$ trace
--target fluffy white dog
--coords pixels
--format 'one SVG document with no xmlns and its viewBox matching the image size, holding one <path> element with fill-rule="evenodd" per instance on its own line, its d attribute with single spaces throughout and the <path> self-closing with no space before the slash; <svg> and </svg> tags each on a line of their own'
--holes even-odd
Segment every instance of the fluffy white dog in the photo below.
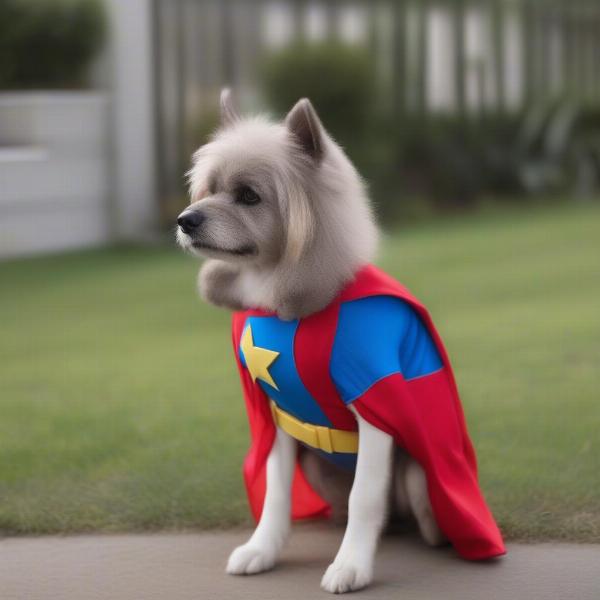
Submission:
<svg viewBox="0 0 600 600">
<path fill-rule="evenodd" d="M 226 566 L 228 574 L 255 574 L 273 568 L 289 535 L 292 507 L 291 487 L 300 446 L 304 471 L 313 488 L 337 508 L 341 490 L 350 488 L 347 526 L 341 547 L 322 579 L 322 589 L 337 593 L 360 589 L 371 582 L 378 536 L 390 511 L 415 516 L 424 539 L 433 546 L 446 540 L 436 521 L 423 465 L 430 465 L 436 500 L 443 507 L 445 490 L 436 461 L 425 449 L 417 462 L 399 447 L 399 437 L 391 429 L 377 426 L 378 418 L 362 398 L 390 376 L 410 392 L 425 376 L 443 377 L 444 393 L 453 394 L 445 354 L 410 301 L 379 295 L 367 302 L 359 299 L 341 306 L 340 294 L 363 272 L 374 256 L 378 235 L 363 182 L 344 152 L 326 132 L 309 100 L 300 100 L 281 124 L 261 117 L 240 118 L 233 109 L 228 91 L 221 97 L 222 125 L 211 141 L 196 152 L 190 173 L 191 205 L 179 216 L 177 238 L 183 248 L 206 259 L 199 273 L 199 291 L 208 302 L 237 311 L 260 310 L 243 314 L 236 344 L 245 390 L 272 404 L 273 423 L 277 425 L 266 461 L 266 489 L 258 526 L 248 542 L 233 551 Z M 361 369 L 370 370 L 369 356 L 360 356 L 352 349 L 362 344 L 336 344 L 329 372 L 339 393 L 341 429 L 333 428 L 304 385 L 299 387 L 293 347 L 295 336 L 331 306 L 340 311 L 336 336 L 360 335 L 374 344 L 391 346 L 390 361 L 407 361 L 379 374 L 380 364 L 373 365 L 372 385 L 346 390 L 341 379 L 360 379 Z M 459 471 L 468 480 L 475 466 L 469 441 L 459 440 Z M 339 459 L 349 474 L 322 458 Z M 274 335 L 271 349 L 259 339 Z M 452 416 L 460 426 L 463 413 L 455 407 L 457 417 Z M 326 430 L 330 440 L 323 445 L 319 437 Z"/>
</svg>

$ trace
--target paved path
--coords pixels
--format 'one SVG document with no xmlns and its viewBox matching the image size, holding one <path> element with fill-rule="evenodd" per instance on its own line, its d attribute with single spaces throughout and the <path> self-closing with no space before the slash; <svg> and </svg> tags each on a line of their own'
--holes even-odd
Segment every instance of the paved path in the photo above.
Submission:
<svg viewBox="0 0 600 600">
<path fill-rule="evenodd" d="M 227 577 L 222 570 L 230 549 L 246 539 L 247 531 L 146 535 L 9 538 L 0 540 L 0 599 L 5 600 L 237 600 L 293 600 L 332 597 L 318 589 L 321 575 L 333 556 L 341 537 L 341 529 L 303 526 L 296 528 L 282 564 L 270 573 L 247 577 Z M 414 538 L 394 536 L 385 538 L 378 556 L 375 583 L 367 590 L 354 593 L 348 599 L 457 600 L 600 600 L 600 545 L 510 545 L 508 557 L 488 563 L 468 563 L 457 558 L 450 549 L 430 550 Z"/>
</svg>

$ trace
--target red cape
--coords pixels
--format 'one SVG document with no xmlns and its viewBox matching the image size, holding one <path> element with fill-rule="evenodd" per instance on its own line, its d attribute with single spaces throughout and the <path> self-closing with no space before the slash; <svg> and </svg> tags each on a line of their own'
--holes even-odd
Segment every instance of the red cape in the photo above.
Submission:
<svg viewBox="0 0 600 600">
<path fill-rule="evenodd" d="M 329 362 L 335 334 L 340 304 L 346 301 L 377 295 L 389 295 L 406 301 L 417 311 L 435 341 L 445 368 L 429 376 L 405 381 L 399 373 L 379 381 L 352 403 L 360 415 L 373 425 L 386 432 L 422 466 L 426 473 L 430 499 L 438 525 L 463 558 L 474 560 L 491 558 L 506 553 L 502 537 L 479 488 L 475 453 L 467 431 L 463 411 L 449 360 L 441 339 L 425 307 L 399 283 L 376 267 L 369 265 L 360 270 L 353 281 L 323 310 L 301 320 L 296 333 L 294 348 L 297 369 L 304 384 L 336 428 L 356 431 L 356 421 L 339 396 L 329 374 Z M 266 476 L 266 462 L 275 437 L 275 429 L 267 396 L 258 383 L 254 383 L 248 372 L 241 364 L 238 351 L 243 327 L 247 317 L 272 314 L 257 310 L 234 313 L 232 327 L 233 343 L 250 424 L 251 445 L 244 463 L 244 475 L 250 506 L 256 520 L 260 517 L 265 494 Z M 311 487 L 297 463 L 292 488 L 292 519 L 329 516 L 330 507 Z"/>
</svg>

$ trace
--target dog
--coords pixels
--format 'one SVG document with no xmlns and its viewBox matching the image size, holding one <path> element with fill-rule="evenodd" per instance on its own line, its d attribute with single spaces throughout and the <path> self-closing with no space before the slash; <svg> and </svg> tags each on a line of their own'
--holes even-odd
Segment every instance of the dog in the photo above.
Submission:
<svg viewBox="0 0 600 600">
<path fill-rule="evenodd" d="M 254 422 L 252 460 L 246 462 L 246 483 L 258 525 L 249 540 L 231 553 L 225 571 L 236 576 L 267 571 L 276 564 L 290 531 L 291 516 L 313 516 L 334 512 L 347 500 L 347 526 L 339 551 L 321 580 L 322 589 L 339 594 L 363 588 L 372 581 L 377 542 L 389 513 L 414 516 L 425 542 L 436 547 L 449 539 L 466 558 L 486 558 L 504 553 L 503 543 L 477 487 L 474 453 L 466 432 L 447 357 L 426 312 L 408 292 L 372 266 L 379 235 L 364 182 L 345 153 L 327 132 L 309 99 L 301 99 L 280 123 L 262 116 L 240 117 L 234 108 L 229 90 L 222 91 L 220 104 L 221 124 L 211 140 L 194 154 L 189 177 L 191 204 L 178 216 L 177 241 L 184 250 L 205 259 L 198 276 L 199 295 L 208 302 L 234 311 L 234 343 L 249 412 Z M 357 349 L 367 346 L 396 362 L 397 351 L 410 337 L 425 371 L 409 379 L 399 366 L 386 367 L 392 374 L 381 374 L 382 365 L 364 366 L 371 379 L 359 382 L 362 365 L 372 360 Z M 285 386 L 313 406 L 312 391 L 331 377 L 328 394 L 335 396 L 328 408 L 342 424 L 336 430 L 321 412 L 313 419 L 303 419 L 305 407 L 288 408 Z M 441 404 L 448 407 L 448 454 L 444 450 L 444 428 L 421 425 L 438 417 L 411 413 L 426 410 L 412 401 L 428 380 L 440 392 Z M 300 365 L 315 362 L 309 341 L 326 330 L 336 337 L 319 363 L 313 365 L 319 376 L 302 379 Z M 396 396 L 395 388 L 404 405 L 385 414 L 373 395 Z M 467 494 L 475 515 L 465 517 L 453 487 Z M 292 489 L 304 496 L 304 509 L 296 507 Z M 274 339 L 271 349 L 258 337 Z M 328 325 L 334 311 L 337 330 Z M 303 475 L 295 473 L 299 456 Z M 393 381 L 399 387 L 382 389 Z M 329 441 L 320 442 L 324 430 Z M 413 431 L 424 426 L 418 437 Z"/>
</svg>

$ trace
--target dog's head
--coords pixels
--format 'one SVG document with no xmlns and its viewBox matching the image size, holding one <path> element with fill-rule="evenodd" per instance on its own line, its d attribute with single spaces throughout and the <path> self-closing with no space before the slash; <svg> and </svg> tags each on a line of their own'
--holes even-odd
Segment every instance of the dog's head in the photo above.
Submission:
<svg viewBox="0 0 600 600">
<path fill-rule="evenodd" d="M 320 286 L 333 289 L 352 276 L 358 267 L 371 259 L 377 235 L 362 180 L 345 154 L 327 133 L 310 101 L 302 98 L 290 111 L 283 122 L 275 123 L 263 117 L 240 118 L 233 108 L 229 92 L 225 90 L 221 96 L 221 126 L 211 140 L 196 152 L 189 175 L 191 204 L 178 218 L 177 238 L 181 246 L 195 254 L 236 264 L 239 269 L 248 272 L 275 273 L 276 287 L 283 288 L 287 284 L 299 292 Z"/>
<path fill-rule="evenodd" d="M 221 96 L 221 127 L 211 141 L 195 153 L 193 167 L 189 174 L 191 197 L 191 204 L 178 218 L 178 240 L 183 247 L 197 254 L 229 261 L 253 263 L 259 265 L 275 264 L 284 258 L 299 258 L 312 236 L 314 225 L 306 183 L 322 158 L 322 126 L 309 100 L 301 100 L 289 113 L 284 124 L 275 124 L 262 117 L 241 119 L 233 110 L 229 93 L 226 89 Z"/>
</svg>

